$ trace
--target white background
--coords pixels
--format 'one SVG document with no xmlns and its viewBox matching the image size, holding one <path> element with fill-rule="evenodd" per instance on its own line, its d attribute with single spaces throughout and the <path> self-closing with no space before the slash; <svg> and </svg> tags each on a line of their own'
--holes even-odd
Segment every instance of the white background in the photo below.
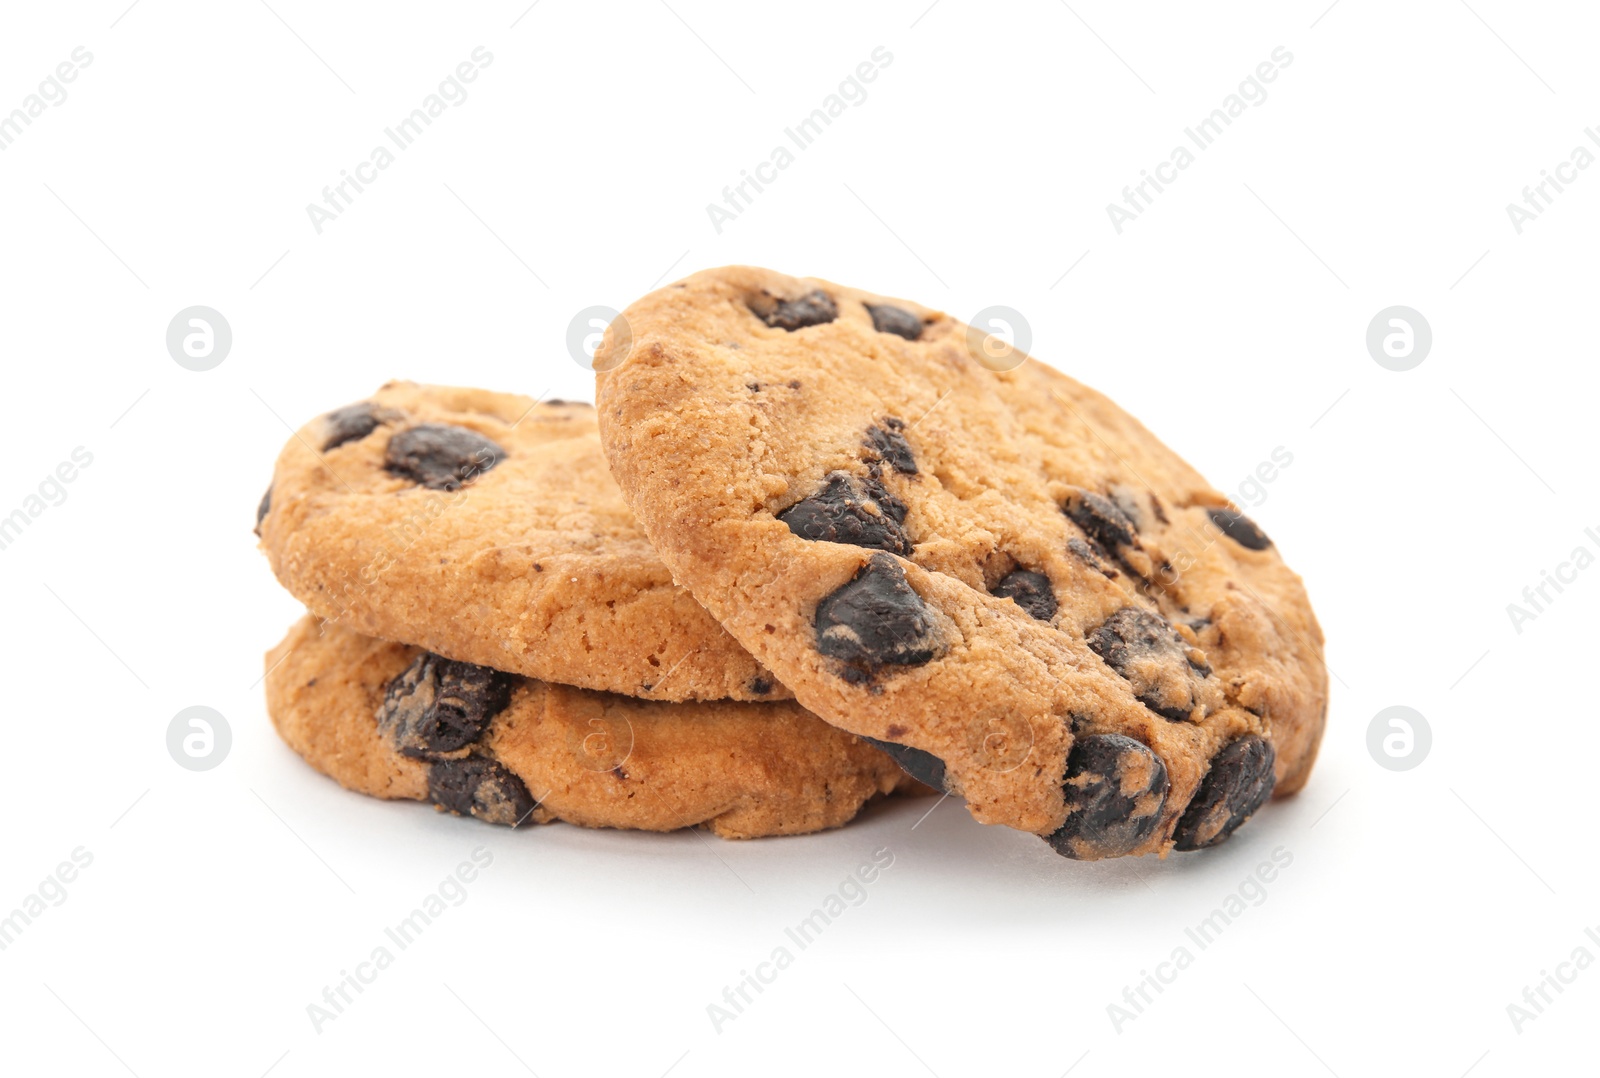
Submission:
<svg viewBox="0 0 1600 1078">
<path fill-rule="evenodd" d="M 1505 210 L 1600 124 L 1592 11 L 1501 0 L 1200 5 L 1025 2 L 714 4 L 706 0 L 368 5 L 116 1 L 6 7 L 0 39 L 0 111 L 16 107 L 80 44 L 94 60 L 0 155 L 5 410 L 0 515 L 13 511 L 80 445 L 94 460 L 0 557 L 7 706 L 0 914 L 20 903 L 78 846 L 94 861 L 0 956 L 0 1057 L 7 1072 L 160 1075 L 399 1073 L 706 1075 L 857 1073 L 961 1075 L 1590 1073 L 1600 973 L 1590 968 L 1518 1033 L 1506 1008 L 1600 927 L 1592 820 L 1594 614 L 1600 569 L 1587 569 L 1518 633 L 1505 609 L 1600 526 L 1593 486 L 1594 294 L 1600 168 L 1584 172 L 1518 235 Z M 262 709 L 261 656 L 298 614 L 255 549 L 250 525 L 286 429 L 397 376 L 585 399 L 592 383 L 564 346 L 569 319 L 699 268 L 738 261 L 830 278 L 969 316 L 995 303 L 1024 313 L 1036 354 L 1113 395 L 1230 492 L 1280 445 L 1294 457 L 1251 512 L 1305 577 L 1327 635 L 1334 701 L 1320 764 L 1302 795 L 1268 807 L 1225 848 L 1157 860 L 1073 864 L 1031 836 L 976 826 L 956 803 L 898 802 L 832 834 L 744 843 L 551 827 L 515 834 L 341 792 L 278 743 Z M 480 843 L 495 860 L 454 907 L 319 1034 L 305 1011 Z M 305 211 L 480 44 L 494 59 L 454 106 L 319 235 Z M 719 235 L 705 210 L 881 44 L 894 58 L 868 91 Z M 1119 236 L 1105 210 L 1280 45 L 1294 59 L 1251 107 Z M 706 1009 L 878 848 L 894 865 L 737 1019 L 716 1029 Z M 1116 1028 L 1106 1009 L 1281 846 L 1293 864 L 1135 1020 Z M 1375 312 L 1412 305 L 1432 323 L 1433 351 L 1409 373 L 1381 369 L 1363 343 Z M 195 303 L 223 312 L 235 343 L 214 371 L 182 370 L 165 351 L 167 322 Z M 215 771 L 183 771 L 165 749 L 168 721 L 194 703 L 225 714 L 234 745 Z M 1413 771 L 1382 769 L 1366 749 L 1368 721 L 1396 703 L 1426 715 L 1434 746 Z"/>
</svg>

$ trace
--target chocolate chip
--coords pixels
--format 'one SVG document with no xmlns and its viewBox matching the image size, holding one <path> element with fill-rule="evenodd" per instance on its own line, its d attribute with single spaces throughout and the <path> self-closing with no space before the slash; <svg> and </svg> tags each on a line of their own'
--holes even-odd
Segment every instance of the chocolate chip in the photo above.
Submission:
<svg viewBox="0 0 1600 1078">
<path fill-rule="evenodd" d="M 909 555 L 913 546 L 903 527 L 908 508 L 876 479 L 857 477 L 844 472 L 830 473 L 822 490 L 780 512 L 778 516 L 794 534 L 808 540 L 840 543 L 885 550 L 896 554 Z"/>
<path fill-rule="evenodd" d="M 1272 545 L 1270 538 L 1249 518 L 1240 512 L 1226 508 L 1211 508 L 1206 511 L 1213 523 L 1226 535 L 1240 545 L 1251 550 L 1264 550 Z"/>
<path fill-rule="evenodd" d="M 757 695 L 766 695 L 772 691 L 773 683 L 768 679 L 759 677 L 752 680 L 749 684 L 749 689 L 752 694 Z"/>
<path fill-rule="evenodd" d="M 1137 492 L 1126 485 L 1115 485 L 1108 490 L 1107 497 L 1122 513 L 1137 532 L 1145 526 L 1144 511 Z"/>
<path fill-rule="evenodd" d="M 375 405 L 369 401 L 363 401 L 337 409 L 324 415 L 322 421 L 326 432 L 321 451 L 326 452 L 345 443 L 362 439 L 376 429 L 380 422 Z"/>
<path fill-rule="evenodd" d="M 819 652 L 847 664 L 841 676 L 855 684 L 867 680 L 878 668 L 887 665 L 912 666 L 929 663 L 936 653 L 937 635 L 934 619 L 919 595 L 911 588 L 899 563 L 887 554 L 876 554 L 848 582 L 818 602 L 815 623 Z"/>
<path fill-rule="evenodd" d="M 389 683 L 377 716 L 378 726 L 400 754 L 415 758 L 432 759 L 457 751 L 476 741 L 494 715 L 508 706 L 512 689 L 508 676 L 491 668 L 455 661 L 425 651 Z"/>
<path fill-rule="evenodd" d="M 1272 744 L 1258 735 L 1250 734 L 1231 742 L 1215 756 L 1198 790 L 1179 822 L 1174 836 L 1177 849 L 1187 851 L 1216 845 L 1224 841 L 1268 799 L 1275 784 L 1275 750 Z"/>
<path fill-rule="evenodd" d="M 1111 499 L 1089 491 L 1081 491 L 1070 500 L 1065 508 L 1066 514 L 1093 539 L 1113 552 L 1121 546 L 1136 543 L 1137 533 L 1133 522 Z"/>
<path fill-rule="evenodd" d="M 1016 569 L 1001 579 L 991 591 L 995 596 L 1013 599 L 1023 610 L 1036 619 L 1047 622 L 1055 615 L 1058 605 L 1050 579 L 1044 574 L 1024 569 Z"/>
<path fill-rule="evenodd" d="M 462 759 L 446 759 L 430 764 L 428 772 L 428 795 L 433 803 L 456 815 L 470 815 L 488 823 L 514 827 L 525 821 L 537 806 L 521 779 L 495 761 L 484 756 L 469 756 Z"/>
<path fill-rule="evenodd" d="M 1073 536 L 1067 543 L 1067 549 L 1077 558 L 1109 578 L 1113 578 L 1119 575 L 1117 570 L 1107 565 L 1097 549 L 1084 540 Z"/>
<path fill-rule="evenodd" d="M 1160 499 L 1152 492 L 1150 495 L 1150 499 L 1154 513 L 1160 523 L 1166 525 L 1170 523 L 1169 518 Z"/>
<path fill-rule="evenodd" d="M 867 737 L 861 738 L 890 756 L 905 772 L 918 781 L 937 790 L 943 791 L 946 771 L 944 762 L 932 753 L 906 745 Z"/>
<path fill-rule="evenodd" d="M 1165 764 L 1145 744 L 1120 734 L 1089 734 L 1077 738 L 1068 759 L 1063 792 L 1069 813 L 1064 824 L 1046 839 L 1057 852 L 1072 859 L 1087 860 L 1120 856 L 1134 851 L 1151 837 L 1159 824 L 1170 784 Z"/>
<path fill-rule="evenodd" d="M 271 504 L 272 489 L 270 484 L 261 499 L 257 511 L 254 532 L 259 538 L 261 532 L 261 526 L 270 510 Z"/>
<path fill-rule="evenodd" d="M 867 309 L 871 315 L 875 330 L 879 332 L 893 334 L 914 342 L 920 337 L 924 325 L 919 317 L 906 310 L 890 305 L 876 305 L 866 304 Z"/>
<path fill-rule="evenodd" d="M 385 456 L 385 469 L 430 489 L 453 491 L 480 474 L 494 467 L 505 455 L 505 451 L 493 441 L 474 431 L 462 427 L 437 424 L 423 424 L 398 432 L 390 438 Z"/>
<path fill-rule="evenodd" d="M 1129 683 L 1139 701 L 1156 713 L 1173 722 L 1188 721 L 1196 705 L 1194 681 L 1210 675 L 1210 668 L 1193 656 L 1197 653 L 1166 620 L 1148 611 L 1133 607 L 1122 607 L 1099 627 L 1086 635 L 1087 645 Z"/>
<path fill-rule="evenodd" d="M 887 463 L 896 471 L 902 474 L 917 474 L 918 470 L 910 444 L 903 433 L 904 422 L 896 417 L 886 417 L 882 426 L 868 427 L 865 445 L 881 460 Z"/>
<path fill-rule="evenodd" d="M 833 299 L 826 293 L 820 290 L 814 290 L 798 299 L 779 301 L 769 313 L 757 315 L 769 326 L 793 332 L 805 327 L 832 322 L 837 318 L 837 307 Z"/>
</svg>

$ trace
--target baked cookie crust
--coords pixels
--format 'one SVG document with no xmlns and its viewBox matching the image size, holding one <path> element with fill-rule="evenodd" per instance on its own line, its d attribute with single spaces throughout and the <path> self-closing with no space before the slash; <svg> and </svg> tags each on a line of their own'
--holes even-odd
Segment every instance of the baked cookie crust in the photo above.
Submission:
<svg viewBox="0 0 1600 1078">
<path fill-rule="evenodd" d="M 1328 690 L 1319 628 L 1302 585 L 1265 534 L 1168 447 L 1108 398 L 1031 358 L 1008 355 L 955 318 L 910 302 L 745 266 L 703 272 L 640 299 L 621 315 L 629 332 L 608 335 L 595 359 L 601 440 L 624 496 L 671 573 L 809 709 L 841 728 L 885 744 L 917 775 L 963 797 L 975 819 L 1038 833 L 1064 854 L 1082 859 L 1204 847 L 1225 840 L 1268 796 L 1294 793 L 1310 774 L 1325 719 Z"/>
<path fill-rule="evenodd" d="M 312 766 L 349 789 L 378 798 L 430 801 L 440 808 L 510 827 L 561 820 L 589 827 L 668 831 L 699 825 L 724 838 L 801 834 L 842 826 L 874 798 L 896 792 L 927 792 L 880 750 L 823 722 L 793 702 L 652 702 L 543 682 L 451 660 L 405 645 L 380 640 L 307 616 L 265 657 L 268 713 L 283 740 Z"/>
</svg>

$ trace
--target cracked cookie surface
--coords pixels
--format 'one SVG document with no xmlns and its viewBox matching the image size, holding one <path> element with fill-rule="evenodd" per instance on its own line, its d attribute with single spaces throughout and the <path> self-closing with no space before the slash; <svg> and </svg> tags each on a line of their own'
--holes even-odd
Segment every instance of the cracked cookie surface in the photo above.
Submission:
<svg viewBox="0 0 1600 1078">
<path fill-rule="evenodd" d="M 1137 421 L 1102 395 L 1032 358 L 997 372 L 964 323 L 913 303 L 745 266 L 702 272 L 644 297 L 623 312 L 629 333 L 605 340 L 595 362 L 601 435 L 615 478 L 662 559 L 714 616 L 812 710 L 836 725 L 894 748 L 899 759 L 963 797 L 975 818 L 1040 834 L 1067 856 L 1090 858 L 1194 848 L 1221 842 L 1272 793 L 1291 794 L 1307 780 L 1322 732 L 1328 695 L 1321 634 L 1302 586 L 1265 533 Z"/>
</svg>

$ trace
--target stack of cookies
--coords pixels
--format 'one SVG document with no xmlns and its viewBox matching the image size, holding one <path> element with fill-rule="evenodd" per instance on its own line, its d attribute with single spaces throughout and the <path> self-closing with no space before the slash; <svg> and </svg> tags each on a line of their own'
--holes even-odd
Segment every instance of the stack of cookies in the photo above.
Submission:
<svg viewBox="0 0 1600 1078">
<path fill-rule="evenodd" d="M 845 824 L 873 797 L 917 786 L 885 753 L 809 714 L 672 579 L 634 522 L 604 464 L 593 407 L 482 391 L 390 383 L 367 400 L 314 419 L 285 445 L 259 513 L 260 543 L 279 579 L 310 611 L 266 658 L 268 711 L 283 738 L 312 765 L 351 789 L 379 797 L 427 800 L 449 811 L 508 826 L 562 820 L 589 826 L 667 830 L 701 825 L 726 838 L 801 833 Z"/>
<path fill-rule="evenodd" d="M 1103 396 L 1019 353 L 1007 355 L 963 323 L 915 304 L 748 267 L 701 272 L 637 301 L 613 325 L 595 358 L 598 407 L 397 382 L 308 424 L 282 451 L 257 529 L 277 577 L 311 612 L 268 657 L 268 709 L 283 738 L 316 768 L 364 794 L 421 800 L 493 823 L 550 822 L 660 830 L 702 825 L 727 838 L 800 833 L 841 825 L 877 796 L 934 789 L 962 798 L 976 820 L 1037 833 L 1068 858 L 1088 859 L 1204 848 L 1223 841 L 1270 797 L 1295 792 L 1308 778 L 1326 716 L 1321 634 L 1302 587 L 1265 534 L 1145 428 Z"/>
</svg>

